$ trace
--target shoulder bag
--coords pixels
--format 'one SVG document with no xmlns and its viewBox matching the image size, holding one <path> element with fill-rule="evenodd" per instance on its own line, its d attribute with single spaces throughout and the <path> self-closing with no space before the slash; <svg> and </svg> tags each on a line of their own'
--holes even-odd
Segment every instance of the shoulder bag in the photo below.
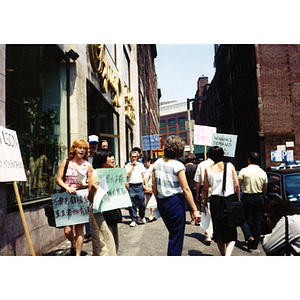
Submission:
<svg viewBox="0 0 300 300">
<path fill-rule="evenodd" d="M 233 194 L 227 197 L 225 197 L 226 183 L 226 176 L 227 164 L 228 163 L 224 162 L 224 170 L 222 191 L 223 193 L 223 199 L 225 203 L 225 209 L 224 211 L 227 216 L 227 220 L 229 228 L 230 227 L 234 227 L 241 226 L 244 222 L 244 202 L 240 201 L 234 201 L 235 198 Z"/>
<path fill-rule="evenodd" d="M 48 222 L 49 226 L 56 227 L 54 212 L 52 202 L 52 200 L 50 200 L 48 204 L 44 207 L 45 214 L 48 220 Z M 63 180 L 65 183 L 65 178 L 69 163 L 69 159 L 66 159 L 65 168 L 64 166 Z M 63 188 L 61 188 L 61 193 L 65 192 L 66 190 Z M 57 227 L 60 228 L 64 228 L 62 227 Z"/>
<path fill-rule="evenodd" d="M 122 219 L 122 216 L 121 209 L 114 209 L 112 210 L 103 212 L 104 217 L 106 221 L 108 224 L 112 224 L 121 223 Z"/>
</svg>

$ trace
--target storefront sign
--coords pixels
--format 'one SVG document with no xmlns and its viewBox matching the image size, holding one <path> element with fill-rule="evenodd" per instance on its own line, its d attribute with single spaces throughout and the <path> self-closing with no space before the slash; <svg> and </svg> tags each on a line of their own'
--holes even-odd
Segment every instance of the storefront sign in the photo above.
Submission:
<svg viewBox="0 0 300 300">
<path fill-rule="evenodd" d="M 106 59 L 105 44 L 91 44 L 87 47 L 89 47 L 89 55 L 92 68 L 94 72 L 98 73 L 101 80 L 101 84 L 100 85 L 102 93 L 106 93 L 110 90 L 112 93 L 112 99 L 111 101 L 113 105 L 117 107 L 121 107 L 122 103 L 122 83 L 121 79 L 117 77 L 115 71 L 111 67 Z"/>
<path fill-rule="evenodd" d="M 0 126 L 0 182 L 27 181 L 25 172 L 21 154 L 18 140 L 17 136 L 16 131 L 11 130 L 4 127 Z"/>
<path fill-rule="evenodd" d="M 217 146 L 221 147 L 224 151 L 224 156 L 230 157 L 234 157 L 235 155 L 236 146 L 237 140 L 237 135 L 223 134 L 217 134 L 217 133 L 213 135 L 212 140 L 211 146 Z"/>
<path fill-rule="evenodd" d="M 215 134 L 218 128 L 214 127 L 198 125 L 194 125 L 194 144 L 197 145 L 202 145 L 211 146 L 212 138 L 213 134 Z"/>
<path fill-rule="evenodd" d="M 127 188 L 125 186 L 126 181 L 127 183 L 126 168 L 104 168 L 100 169 L 97 169 L 97 177 L 100 182 L 105 177 L 106 184 L 108 188 L 108 192 L 107 193 L 109 197 L 109 201 L 100 201 L 100 205 L 98 210 L 93 210 L 94 214 L 95 213 L 106 211 L 119 208 L 126 208 L 132 206 L 131 202 Z"/>
<path fill-rule="evenodd" d="M 88 192 L 88 188 L 83 190 L 78 190 L 76 194 L 71 194 L 67 192 L 58 194 L 51 195 L 56 225 L 56 227 L 79 224 L 83 224 L 89 222 L 89 207 L 90 203 L 87 198 Z"/>
</svg>

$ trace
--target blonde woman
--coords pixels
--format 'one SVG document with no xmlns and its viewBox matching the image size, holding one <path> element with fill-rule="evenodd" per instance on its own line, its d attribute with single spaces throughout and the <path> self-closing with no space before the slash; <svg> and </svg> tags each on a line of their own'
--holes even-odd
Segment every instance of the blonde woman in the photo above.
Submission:
<svg viewBox="0 0 300 300">
<path fill-rule="evenodd" d="M 77 190 L 80 189 L 88 188 L 88 180 L 92 174 L 93 170 L 92 165 L 88 161 L 88 154 L 89 144 L 86 140 L 82 139 L 76 139 L 73 143 L 69 151 L 68 156 L 68 160 L 69 162 L 65 177 L 63 179 L 64 171 L 67 160 L 62 161 L 58 170 L 56 182 L 59 185 L 68 192 L 75 195 Z M 84 229 L 84 224 L 75 224 L 76 243 L 74 240 L 73 225 L 64 227 L 64 232 L 66 237 L 71 243 L 71 255 L 80 256 L 83 244 L 84 234 L 83 227 Z M 77 180 L 78 172 L 79 171 L 86 176 L 84 181 L 79 183 Z"/>
</svg>

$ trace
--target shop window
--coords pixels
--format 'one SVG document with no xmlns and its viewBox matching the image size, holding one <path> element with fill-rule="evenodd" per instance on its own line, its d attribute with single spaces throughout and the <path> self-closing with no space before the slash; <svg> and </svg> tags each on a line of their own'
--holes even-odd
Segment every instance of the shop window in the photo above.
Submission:
<svg viewBox="0 0 300 300">
<path fill-rule="evenodd" d="M 56 176 L 61 160 L 66 157 L 68 150 L 67 142 L 68 138 L 67 133 L 68 128 L 67 115 L 66 76 L 66 64 L 62 62 L 64 56 L 61 50 L 55 45 L 6 45 L 6 127 L 16 131 L 18 136 L 22 156 L 27 177 L 27 182 L 18 182 L 22 202 L 30 201 L 34 202 L 43 198 L 48 198 L 54 193 L 59 192 L 60 188 L 56 184 Z M 16 206 L 16 200 L 12 185 L 8 183 L 8 208 Z"/>
<path fill-rule="evenodd" d="M 168 121 L 168 126 L 175 126 L 176 124 L 176 119 L 174 118 L 170 119 Z"/>
</svg>

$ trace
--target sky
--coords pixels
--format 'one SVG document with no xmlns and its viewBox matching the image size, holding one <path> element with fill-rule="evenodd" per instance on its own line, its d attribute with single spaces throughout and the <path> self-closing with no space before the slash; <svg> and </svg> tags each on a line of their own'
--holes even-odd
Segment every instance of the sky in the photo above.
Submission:
<svg viewBox="0 0 300 300">
<path fill-rule="evenodd" d="M 157 48 L 157 56 L 155 59 L 155 63 L 156 73 L 158 77 L 158 86 L 161 90 L 162 95 L 160 102 L 175 100 L 179 101 L 183 101 L 189 98 L 194 98 L 197 88 L 197 79 L 203 75 L 208 77 L 208 83 L 212 81 L 215 71 L 213 66 L 214 58 L 214 44 L 156 44 Z"/>
</svg>

